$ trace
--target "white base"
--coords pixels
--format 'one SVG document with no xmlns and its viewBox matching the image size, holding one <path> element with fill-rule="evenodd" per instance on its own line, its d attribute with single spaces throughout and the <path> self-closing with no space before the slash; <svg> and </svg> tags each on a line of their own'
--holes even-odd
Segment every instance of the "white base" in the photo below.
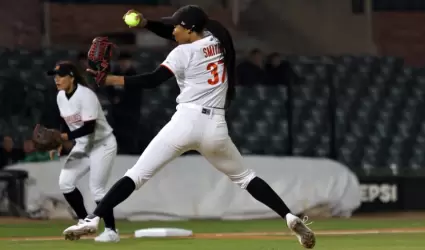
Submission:
<svg viewBox="0 0 425 250">
<path fill-rule="evenodd" d="M 192 236 L 193 232 L 190 230 L 181 229 L 177 228 L 150 228 L 146 229 L 142 229 L 136 230 L 134 234 L 135 238 L 152 237 L 185 237 Z"/>
</svg>

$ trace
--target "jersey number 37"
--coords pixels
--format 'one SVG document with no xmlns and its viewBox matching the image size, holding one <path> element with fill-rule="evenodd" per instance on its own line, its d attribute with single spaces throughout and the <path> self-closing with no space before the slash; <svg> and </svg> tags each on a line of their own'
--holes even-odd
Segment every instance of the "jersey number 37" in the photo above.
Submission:
<svg viewBox="0 0 425 250">
<path fill-rule="evenodd" d="M 208 71 L 212 74 L 212 78 L 208 79 L 208 84 L 213 85 L 218 84 L 220 81 L 221 83 L 225 82 L 226 78 L 226 69 L 224 65 L 224 61 L 222 60 L 217 61 L 219 62 L 213 62 L 208 64 L 207 67 L 207 71 Z M 223 67 L 221 78 L 219 75 L 219 67 Z"/>
</svg>

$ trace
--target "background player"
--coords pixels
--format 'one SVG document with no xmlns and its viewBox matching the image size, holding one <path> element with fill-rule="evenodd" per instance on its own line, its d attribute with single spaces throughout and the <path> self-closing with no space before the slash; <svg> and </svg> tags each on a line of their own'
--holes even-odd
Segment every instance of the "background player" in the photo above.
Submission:
<svg viewBox="0 0 425 250">
<path fill-rule="evenodd" d="M 70 132 L 61 134 L 62 140 L 75 140 L 76 143 L 66 160 L 59 177 L 59 186 L 69 204 L 73 209 L 79 218 L 80 224 L 87 215 L 82 195 L 76 186 L 77 181 L 90 171 L 90 189 L 94 198 L 97 203 L 103 198 L 106 192 L 106 186 L 115 157 L 117 153 L 117 144 L 111 128 L 106 119 L 99 101 L 96 95 L 92 90 L 88 88 L 84 78 L 75 65 L 66 61 L 57 63 L 55 69 L 47 72 L 48 75 L 53 76 L 58 90 L 57 99 L 57 103 L 61 116 L 68 127 Z M 119 236 L 115 228 L 115 221 L 113 213 L 113 209 L 109 209 L 104 216 L 105 230 L 102 234 L 95 238 L 95 241 L 102 242 L 115 242 L 119 241 Z"/>
<path fill-rule="evenodd" d="M 163 19 L 164 23 L 142 20 L 142 25 L 162 37 L 177 41 L 179 44 L 153 73 L 129 77 L 117 76 L 106 76 L 106 85 L 131 85 L 147 88 L 155 87 L 170 78 L 175 76 L 181 92 L 177 99 L 177 110 L 169 122 L 151 142 L 133 167 L 126 172 L 125 176 L 114 185 L 94 211 L 94 214 L 87 217 L 84 222 L 65 229 L 64 235 L 79 236 L 92 233 L 97 230 L 100 217 L 104 217 L 106 212 L 128 198 L 133 191 L 139 188 L 145 183 L 157 172 L 169 162 L 189 150 L 197 150 L 217 169 L 225 174 L 236 184 L 245 189 L 256 199 L 272 209 L 287 221 L 287 225 L 297 236 L 301 244 L 307 248 L 313 248 L 315 244 L 315 236 L 302 220 L 292 214 L 287 206 L 265 181 L 260 178 L 251 170 L 244 167 L 242 157 L 229 136 L 225 116 L 225 111 L 234 95 L 235 81 L 235 52 L 232 39 L 228 31 L 219 23 L 209 19 L 203 10 L 196 6 L 185 6 L 177 11 L 172 17 Z M 99 72 L 88 70 L 99 77 Z"/>
</svg>

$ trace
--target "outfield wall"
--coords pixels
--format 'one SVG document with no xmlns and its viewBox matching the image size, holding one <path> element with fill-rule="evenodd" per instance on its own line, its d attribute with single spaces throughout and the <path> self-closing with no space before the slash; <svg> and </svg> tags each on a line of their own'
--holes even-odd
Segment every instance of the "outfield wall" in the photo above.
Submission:
<svg viewBox="0 0 425 250">
<path fill-rule="evenodd" d="M 273 218 L 276 214 L 260 203 L 256 201 L 246 192 L 231 182 L 227 177 L 216 170 L 202 156 L 185 156 L 177 159 L 169 164 L 144 186 L 127 200 L 114 209 L 117 217 L 137 220 L 201 218 L 239 219 Z M 294 213 L 301 213 L 316 207 L 326 206 L 332 216 L 350 216 L 355 209 L 360 206 L 361 190 L 357 177 L 344 165 L 327 159 L 319 159 L 279 157 L 247 156 L 245 160 L 246 166 L 255 170 L 257 174 L 267 181 L 286 202 Z M 69 218 L 70 214 L 58 186 L 58 178 L 63 158 L 61 162 L 57 161 L 42 163 L 29 163 L 16 165 L 9 168 L 28 171 L 30 178 L 26 199 L 28 210 L 33 211 L 41 210 L 48 218 Z M 109 183 L 109 187 L 117 180 L 137 161 L 138 157 L 130 156 L 117 156 Z M 88 175 L 77 184 L 85 198 L 86 205 L 89 211 L 94 210 L 94 202 L 88 189 Z"/>
</svg>

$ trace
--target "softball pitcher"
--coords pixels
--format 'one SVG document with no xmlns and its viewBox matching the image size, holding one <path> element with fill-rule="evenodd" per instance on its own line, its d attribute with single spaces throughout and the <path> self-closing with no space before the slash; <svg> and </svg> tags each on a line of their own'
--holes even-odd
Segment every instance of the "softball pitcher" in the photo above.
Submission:
<svg viewBox="0 0 425 250">
<path fill-rule="evenodd" d="M 170 53 L 162 64 L 152 73 L 129 77 L 117 76 L 103 76 L 97 71 L 89 70 L 97 79 L 100 84 L 104 83 L 108 85 L 132 85 L 144 88 L 152 88 L 171 78 L 175 77 L 180 88 L 180 94 L 177 98 L 177 110 L 171 119 L 151 142 L 133 167 L 127 171 L 124 177 L 115 183 L 95 210 L 93 214 L 86 217 L 84 222 L 65 229 L 64 236 L 78 237 L 96 232 L 100 217 L 104 217 L 108 211 L 129 197 L 134 190 L 138 189 L 150 179 L 156 173 L 168 163 L 185 152 L 191 150 L 196 150 L 202 154 L 211 165 L 229 177 L 232 182 L 246 190 L 256 199 L 272 209 L 284 219 L 286 219 L 287 225 L 296 235 L 300 243 L 307 248 L 313 248 L 315 244 L 315 235 L 305 224 L 303 220 L 292 214 L 287 206 L 265 181 L 260 178 L 250 169 L 244 168 L 242 157 L 229 136 L 225 116 L 225 112 L 234 96 L 235 84 L 235 52 L 231 35 L 220 23 L 209 19 L 205 12 L 197 6 L 185 6 L 177 11 L 172 17 L 164 18 L 162 22 L 146 20 L 139 14 L 142 20 L 141 25 L 162 37 L 177 41 L 179 45 Z"/>
<path fill-rule="evenodd" d="M 66 160 L 59 176 L 59 186 L 65 198 L 77 215 L 79 219 L 79 223 L 83 223 L 83 219 L 87 216 L 87 213 L 82 195 L 75 183 L 86 174 L 90 172 L 89 185 L 92 195 L 97 203 L 103 198 L 106 193 L 106 186 L 115 157 L 117 153 L 117 144 L 111 128 L 106 119 L 99 101 L 95 93 L 87 87 L 83 77 L 78 71 L 76 66 L 70 62 L 65 61 L 57 63 L 55 69 L 47 72 L 48 76 L 53 76 L 58 90 L 57 99 L 57 103 L 61 116 L 65 122 L 69 129 L 70 133 L 61 133 L 61 140 L 75 140 L 76 143 Z M 95 241 L 102 242 L 116 242 L 120 239 L 115 227 L 115 221 L 112 208 L 104 215 L 105 231 L 94 239 Z"/>
</svg>

